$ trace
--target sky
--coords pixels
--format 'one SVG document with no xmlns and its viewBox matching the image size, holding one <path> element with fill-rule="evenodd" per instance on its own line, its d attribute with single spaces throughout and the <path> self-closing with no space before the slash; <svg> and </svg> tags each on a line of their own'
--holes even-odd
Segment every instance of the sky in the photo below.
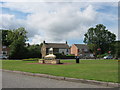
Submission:
<svg viewBox="0 0 120 90">
<path fill-rule="evenodd" d="M 90 27 L 94 27 L 98 24 L 102 24 L 106 26 L 106 30 L 107 29 L 113 33 L 115 33 L 118 39 L 118 2 L 116 1 L 112 2 L 104 2 L 105 0 L 102 2 L 92 2 L 94 1 L 88 2 L 75 2 L 77 1 L 63 2 L 65 1 L 58 2 L 52 1 L 54 2 L 44 2 L 34 1 L 30 2 L 26 0 L 25 1 L 15 2 L 15 0 L 12 0 L 11 2 L 7 0 L 4 0 L 4 2 L 0 2 L 0 28 L 3 29 L 16 29 L 20 27 L 24 27 L 27 31 L 27 36 L 29 40 L 28 42 L 31 44 L 39 44 L 43 42 L 45 40 L 46 42 L 53 43 L 64 43 L 67 41 L 70 45 L 73 44 L 79 44 L 83 43 L 84 37 L 84 35 Z"/>
</svg>

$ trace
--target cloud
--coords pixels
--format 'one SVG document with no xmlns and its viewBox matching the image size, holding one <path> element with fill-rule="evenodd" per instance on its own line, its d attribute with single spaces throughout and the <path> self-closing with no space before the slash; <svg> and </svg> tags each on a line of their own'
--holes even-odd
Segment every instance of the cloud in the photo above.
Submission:
<svg viewBox="0 0 120 90">
<path fill-rule="evenodd" d="M 4 2 L 118 2 L 120 0 L 86 0 L 88 1 L 82 0 L 4 0 Z"/>
<path fill-rule="evenodd" d="M 16 18 L 15 15 L 7 14 L 3 14 L 1 15 L 3 23 L 1 21 L 0 24 L 2 23 L 3 28 L 6 28 L 11 29 L 21 27 L 21 26 L 27 28 L 25 29 L 29 32 L 28 34 L 29 40 L 30 38 L 30 43 L 34 44 L 35 43 L 39 43 L 45 40 L 48 42 L 63 42 L 67 40 L 81 40 L 81 37 L 83 40 L 84 33 L 87 32 L 88 28 L 94 25 L 101 23 L 109 22 L 110 24 L 111 22 L 115 23 L 116 19 L 116 15 L 98 12 L 97 10 L 101 8 L 103 8 L 103 3 L 99 3 L 101 4 L 99 5 L 95 3 L 35 3 L 37 2 L 31 3 L 23 2 L 19 3 L 13 2 L 15 3 L 7 3 L 3 4 L 3 6 L 12 10 L 19 11 L 26 13 L 30 13 L 31 14 L 27 15 L 25 20 Z"/>
<path fill-rule="evenodd" d="M 0 22 L 1 28 L 9 29 L 13 29 L 23 26 L 23 24 L 21 24 L 25 22 L 18 19 L 16 19 L 14 15 L 8 14 L 0 14 L 0 20 L 1 18 Z"/>
<path fill-rule="evenodd" d="M 59 11 L 52 13 L 41 13 L 33 14 L 29 16 L 28 17 L 27 19 L 29 23 L 29 26 L 32 26 L 39 30 L 38 32 L 42 34 L 45 39 L 52 41 L 57 41 L 55 42 L 62 41 L 68 39 L 76 38 L 80 37 L 80 34 L 83 38 L 82 34 L 88 30 L 83 28 L 84 27 L 88 28 L 86 27 L 93 25 L 91 24 L 95 23 L 96 18 L 97 14 L 98 13 L 94 11 L 92 6 L 91 5 L 87 7 L 84 11 L 76 10 L 76 8 L 68 6 L 65 7 L 60 9 Z"/>
</svg>

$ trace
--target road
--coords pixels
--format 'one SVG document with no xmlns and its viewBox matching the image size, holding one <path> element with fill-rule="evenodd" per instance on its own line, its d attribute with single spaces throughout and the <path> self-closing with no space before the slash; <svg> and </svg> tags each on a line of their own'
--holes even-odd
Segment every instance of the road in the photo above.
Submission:
<svg viewBox="0 0 120 90">
<path fill-rule="evenodd" d="M 61 80 L 57 80 L 46 78 L 40 77 L 30 76 L 14 73 L 6 72 L 2 72 L 2 88 L 110 88 L 108 87 L 100 86 L 87 84 L 72 82 L 65 81 Z"/>
</svg>

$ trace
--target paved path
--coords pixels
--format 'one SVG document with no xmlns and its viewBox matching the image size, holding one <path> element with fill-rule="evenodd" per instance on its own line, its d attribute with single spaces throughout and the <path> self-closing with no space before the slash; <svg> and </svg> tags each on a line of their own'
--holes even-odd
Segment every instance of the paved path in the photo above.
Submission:
<svg viewBox="0 0 120 90">
<path fill-rule="evenodd" d="M 46 78 L 31 76 L 23 75 L 15 73 L 5 72 L 3 72 L 2 75 L 2 81 L 3 79 L 2 84 L 2 88 L 107 88 L 103 86 L 92 85 L 80 83 L 72 82 L 65 81 L 61 80 L 57 80 Z"/>
</svg>

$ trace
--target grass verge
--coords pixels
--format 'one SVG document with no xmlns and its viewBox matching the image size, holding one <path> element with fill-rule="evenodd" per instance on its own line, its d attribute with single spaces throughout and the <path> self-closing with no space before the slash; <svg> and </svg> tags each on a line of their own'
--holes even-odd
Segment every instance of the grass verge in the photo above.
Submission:
<svg viewBox="0 0 120 90">
<path fill-rule="evenodd" d="M 30 63 L 36 63 L 39 61 L 30 61 L 14 60 L 3 60 L 2 63 L 2 69 L 12 70 L 28 72 L 37 73 L 48 74 L 57 76 L 61 76 L 75 78 L 82 79 L 93 80 L 109 82 L 118 82 L 118 61 L 114 60 L 80 60 L 80 63 L 78 64 L 75 63 L 75 60 L 61 60 L 62 63 L 68 63 L 70 64 L 66 64 L 62 65 L 63 64 L 58 65 L 42 64 L 27 64 Z"/>
</svg>

